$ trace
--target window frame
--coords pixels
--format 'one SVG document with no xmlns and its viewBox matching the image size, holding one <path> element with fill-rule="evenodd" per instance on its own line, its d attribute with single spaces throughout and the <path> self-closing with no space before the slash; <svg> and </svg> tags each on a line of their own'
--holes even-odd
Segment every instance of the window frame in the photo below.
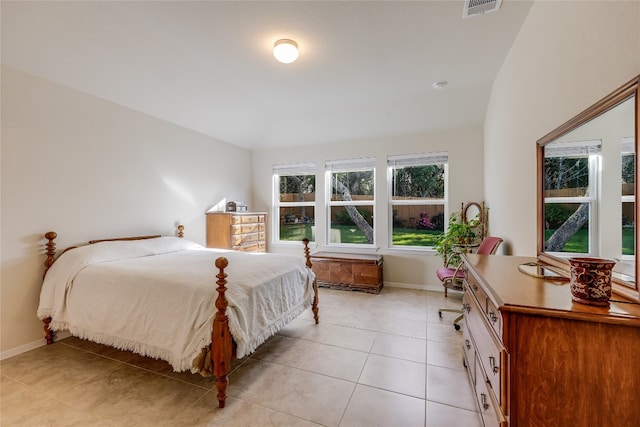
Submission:
<svg viewBox="0 0 640 427">
<path fill-rule="evenodd" d="M 364 158 L 357 158 L 337 160 L 327 160 L 325 164 L 325 196 L 326 219 L 324 231 L 325 246 L 330 247 L 357 248 L 376 248 L 376 225 L 377 221 L 376 208 L 376 157 L 366 157 Z M 367 243 L 354 243 L 332 242 L 331 236 L 332 208 L 343 206 L 365 206 L 371 208 L 372 216 L 373 241 L 371 244 Z M 332 200 L 333 192 L 333 187 L 332 182 L 334 173 L 357 172 L 363 172 L 371 170 L 373 187 L 371 200 L 353 200 L 349 201 L 337 200 Z"/>
<path fill-rule="evenodd" d="M 303 162 L 299 163 L 295 163 L 274 165 L 272 175 L 273 194 L 272 207 L 272 229 L 273 231 L 271 241 L 275 244 L 300 244 L 297 240 L 280 240 L 281 226 L 280 209 L 288 207 L 312 207 L 315 214 L 317 200 L 315 196 L 313 201 L 297 202 L 282 202 L 280 199 L 280 177 L 285 176 L 290 176 L 313 175 L 315 178 L 315 189 L 314 196 L 317 192 L 317 187 L 318 183 L 317 176 L 317 168 L 315 162 Z M 316 236 L 312 235 L 309 239 L 311 243 L 317 241 Z M 315 222 L 315 215 L 314 216 L 314 224 Z"/>
<path fill-rule="evenodd" d="M 394 206 L 443 206 L 443 234 L 447 226 L 447 215 L 449 211 L 448 193 L 449 179 L 449 175 L 448 152 L 434 152 L 430 153 L 425 153 L 402 155 L 387 155 L 387 175 L 388 219 L 388 240 L 387 244 L 389 249 L 420 251 L 426 252 L 434 250 L 434 246 L 398 245 L 393 245 L 393 214 Z M 443 199 L 394 200 L 393 177 L 394 170 L 398 166 L 407 167 L 416 166 L 426 166 L 435 164 L 442 164 L 444 169 L 444 194 Z"/>
<path fill-rule="evenodd" d="M 545 151 L 545 158 L 561 157 L 566 158 L 587 158 L 589 170 L 588 175 L 588 183 L 589 195 L 582 196 L 544 197 L 543 200 L 545 212 L 547 205 L 556 204 L 579 204 L 587 203 L 589 206 L 588 226 L 589 238 L 589 244 L 588 251 L 584 253 L 580 252 L 561 252 L 546 251 L 552 255 L 565 258 L 575 256 L 593 256 L 598 252 L 600 229 L 598 218 L 599 204 L 601 200 L 600 190 L 601 174 L 602 170 L 601 151 L 602 140 L 589 140 L 587 141 L 559 142 L 548 144 Z"/>
</svg>

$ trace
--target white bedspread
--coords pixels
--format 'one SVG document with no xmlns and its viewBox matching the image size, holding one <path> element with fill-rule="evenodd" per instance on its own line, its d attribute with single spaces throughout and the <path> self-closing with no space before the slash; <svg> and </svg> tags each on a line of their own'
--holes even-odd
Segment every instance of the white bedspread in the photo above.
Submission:
<svg viewBox="0 0 640 427">
<path fill-rule="evenodd" d="M 168 361 L 177 372 L 192 369 L 192 361 L 211 340 L 211 332 L 217 294 L 215 259 L 223 255 L 229 260 L 226 296 L 229 302 L 227 312 L 231 333 L 237 345 L 237 358 L 244 357 L 310 305 L 313 295 L 313 273 L 306 267 L 302 258 L 288 255 L 237 252 L 208 249 L 187 240 L 169 237 L 146 240 L 105 242 L 80 247 L 64 253 L 47 272 L 42 288 L 37 316 L 42 319 L 51 317 L 51 330 L 68 330 L 75 336 Z"/>
</svg>

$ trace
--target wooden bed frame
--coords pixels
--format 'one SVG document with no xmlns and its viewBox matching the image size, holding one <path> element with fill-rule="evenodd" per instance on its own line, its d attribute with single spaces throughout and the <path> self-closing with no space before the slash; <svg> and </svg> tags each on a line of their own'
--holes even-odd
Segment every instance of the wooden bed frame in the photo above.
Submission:
<svg viewBox="0 0 640 427">
<path fill-rule="evenodd" d="M 213 373 L 216 379 L 217 396 L 219 408 L 225 408 L 226 392 L 228 378 L 231 368 L 231 362 L 235 357 L 235 344 L 232 339 L 226 313 L 228 302 L 225 296 L 227 281 L 227 275 L 224 271 L 228 264 L 227 257 L 218 257 L 215 261 L 215 266 L 218 270 L 216 285 L 218 294 L 215 303 L 217 310 L 214 317 L 212 333 L 211 356 L 213 367 Z M 46 247 L 45 274 L 54 263 L 56 259 L 56 245 L 54 241 L 58 234 L 50 230 L 44 236 L 47 240 Z M 140 240 L 162 237 L 159 235 L 148 235 L 106 239 L 92 240 L 87 243 L 92 244 L 105 241 L 117 241 Z M 315 323 L 319 324 L 318 293 L 318 287 L 315 279 L 312 286 L 314 294 L 311 308 L 314 316 Z M 43 322 L 47 345 L 53 344 L 55 340 L 55 332 L 50 329 L 51 318 L 45 318 Z M 303 238 L 304 252 L 307 268 L 311 269 L 312 265 L 310 258 L 309 239 Z M 177 236 L 182 239 L 184 227 L 180 224 L 177 228 Z M 61 254 L 76 247 L 72 246 L 64 250 Z"/>
</svg>

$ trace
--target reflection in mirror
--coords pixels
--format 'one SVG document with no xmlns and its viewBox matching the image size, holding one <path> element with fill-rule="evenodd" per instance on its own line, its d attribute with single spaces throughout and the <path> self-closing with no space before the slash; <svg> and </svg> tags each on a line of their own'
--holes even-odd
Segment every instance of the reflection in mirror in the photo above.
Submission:
<svg viewBox="0 0 640 427">
<path fill-rule="evenodd" d="M 540 256 L 564 264 L 570 256 L 589 256 L 616 259 L 614 278 L 617 283 L 632 291 L 629 295 L 636 298 L 640 295 L 636 283 L 636 199 L 636 129 L 638 117 L 637 98 L 638 82 L 636 78 L 580 115 L 538 141 L 538 249 Z"/>
</svg>

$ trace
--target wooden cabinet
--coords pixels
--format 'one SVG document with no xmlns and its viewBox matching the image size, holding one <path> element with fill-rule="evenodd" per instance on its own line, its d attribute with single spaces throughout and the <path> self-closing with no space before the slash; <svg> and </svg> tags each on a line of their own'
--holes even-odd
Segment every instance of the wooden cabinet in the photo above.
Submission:
<svg viewBox="0 0 640 427">
<path fill-rule="evenodd" d="M 233 212 L 229 213 L 219 212 L 206 213 L 207 223 L 207 247 L 237 250 L 251 252 L 265 252 L 266 248 L 266 213 L 262 212 Z"/>
<path fill-rule="evenodd" d="M 586 426 L 635 426 L 640 424 L 640 406 L 638 396 L 640 383 L 640 306 L 622 302 L 612 302 L 609 308 L 588 306 L 572 301 L 568 282 L 544 280 L 518 272 L 518 265 L 536 260 L 528 257 L 464 254 L 463 258 L 465 274 L 463 345 L 464 362 L 475 391 L 479 407 L 485 426 Z"/>
<path fill-rule="evenodd" d="M 383 257 L 380 255 L 373 255 L 342 253 L 320 252 L 311 255 L 312 269 L 315 273 L 318 285 L 328 287 L 342 289 L 360 290 L 372 293 L 379 293 L 383 286 Z"/>
</svg>

